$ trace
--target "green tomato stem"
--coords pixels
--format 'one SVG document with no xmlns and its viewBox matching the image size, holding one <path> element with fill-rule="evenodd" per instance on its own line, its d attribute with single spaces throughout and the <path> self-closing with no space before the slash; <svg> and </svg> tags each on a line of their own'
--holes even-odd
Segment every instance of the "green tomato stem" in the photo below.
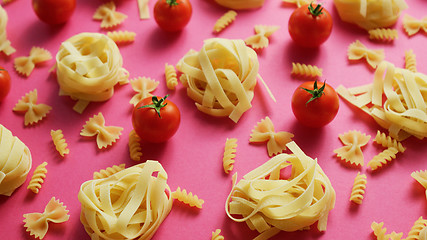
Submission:
<svg viewBox="0 0 427 240">
<path fill-rule="evenodd" d="M 160 99 L 157 98 L 157 96 L 153 96 L 152 99 L 153 104 L 150 104 L 139 107 L 140 108 L 150 108 L 154 109 L 159 117 L 160 118 L 162 118 L 160 112 L 161 109 L 167 105 L 167 103 L 164 103 L 164 102 L 169 95 L 166 95 L 166 96 Z"/>
<path fill-rule="evenodd" d="M 166 0 L 166 2 L 170 7 L 179 5 L 176 0 Z"/>
<path fill-rule="evenodd" d="M 318 4 L 315 8 L 311 5 L 313 4 L 311 2 L 310 5 L 308 7 L 309 12 L 314 16 L 312 17 L 316 17 L 324 13 L 322 11 L 323 9 L 323 8 L 321 4 Z"/>
<path fill-rule="evenodd" d="M 313 88 L 313 90 L 312 90 L 305 88 L 301 88 L 311 94 L 312 96 L 306 103 L 306 105 L 312 101 L 313 101 L 318 98 L 320 98 L 324 93 L 325 95 L 324 91 L 326 84 L 326 80 L 321 88 L 318 88 L 317 83 L 317 79 L 314 83 Z"/>
</svg>

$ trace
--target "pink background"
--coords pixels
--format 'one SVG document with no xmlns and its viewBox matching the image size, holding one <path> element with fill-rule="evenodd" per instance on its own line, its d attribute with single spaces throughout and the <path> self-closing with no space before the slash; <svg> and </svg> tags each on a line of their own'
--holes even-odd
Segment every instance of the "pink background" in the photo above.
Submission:
<svg viewBox="0 0 427 240">
<path fill-rule="evenodd" d="M 353 25 L 341 22 L 331 0 L 324 3 L 333 16 L 334 26 L 330 39 L 317 50 L 300 49 L 292 42 L 287 31 L 287 22 L 295 6 L 284 4 L 279 0 L 267 0 L 262 8 L 249 11 L 239 11 L 235 22 L 218 35 L 212 33 L 213 24 L 226 10 L 210 0 L 192 0 L 193 14 L 191 21 L 181 33 L 168 34 L 159 29 L 153 19 L 139 20 L 136 1 L 117 1 L 117 10 L 129 16 L 116 30 L 136 31 L 137 35 L 134 43 L 120 46 L 125 68 L 130 72 L 130 77 L 146 76 L 161 81 L 155 93 L 162 96 L 168 93 L 181 110 L 182 122 L 176 135 L 165 144 L 143 144 L 143 160 L 152 159 L 160 161 L 169 175 L 168 183 L 173 191 L 179 186 L 196 194 L 206 202 L 201 210 L 177 203 L 152 239 L 210 239 L 212 231 L 220 227 L 226 239 L 251 239 L 258 234 L 249 230 L 245 223 L 235 223 L 226 216 L 223 205 L 231 187 L 231 175 L 224 174 L 221 161 L 226 138 L 234 137 L 238 139 L 237 156 L 233 173 L 238 172 L 238 179 L 269 159 L 265 144 L 250 144 L 248 140 L 251 130 L 257 122 L 266 116 L 271 118 L 277 130 L 295 133 L 294 141 L 310 156 L 316 158 L 330 179 L 337 194 L 335 209 L 331 210 L 326 233 L 319 233 L 315 226 L 309 231 L 282 233 L 272 239 L 374 239 L 370 226 L 373 221 L 384 222 L 389 231 L 403 232 L 405 237 L 416 219 L 425 214 L 427 207 L 424 190 L 410 175 L 412 171 L 426 169 L 426 141 L 412 138 L 404 141 L 407 151 L 383 169 L 373 173 L 365 167 L 353 168 L 346 166 L 334 156 L 333 150 L 342 146 L 337 135 L 355 129 L 374 137 L 380 127 L 369 117 L 341 100 L 338 114 L 334 121 L 322 129 L 314 130 L 303 127 L 295 120 L 290 105 L 291 93 L 305 80 L 290 76 L 292 62 L 315 64 L 323 69 L 324 77 L 330 85 L 352 87 L 372 82 L 374 71 L 364 62 L 348 62 L 346 54 L 348 45 L 357 39 L 372 49 L 384 48 L 387 60 L 400 67 L 404 67 L 404 50 L 413 49 L 417 57 L 419 72 L 427 72 L 426 36 L 421 33 L 409 38 L 402 29 L 402 18 L 395 24 L 400 37 L 392 43 L 378 43 L 369 41 L 367 33 Z M 117 86 L 115 94 L 109 101 L 91 104 L 81 115 L 71 110 L 74 103 L 69 97 L 60 97 L 55 75 L 47 72 L 54 64 L 54 60 L 37 67 L 28 78 L 18 75 L 13 68 L 13 58 L 26 56 L 32 46 L 45 47 L 55 56 L 61 42 L 80 32 L 107 32 L 100 28 L 100 22 L 92 20 L 92 14 L 103 1 L 78 0 L 76 10 L 68 23 L 60 27 L 50 27 L 37 19 L 29 1 L 17 0 L 4 7 L 9 14 L 8 38 L 17 50 L 10 58 L 0 54 L 0 65 L 9 70 L 12 80 L 12 89 L 8 96 L 0 105 L 0 123 L 7 127 L 31 149 L 34 168 L 46 160 L 48 173 L 40 193 L 36 195 L 26 189 L 32 172 L 25 183 L 10 197 L 0 196 L 0 239 L 31 239 L 23 226 L 23 213 L 42 212 L 52 195 L 58 198 L 70 209 L 70 220 L 63 224 L 51 224 L 45 239 L 89 239 L 79 219 L 80 205 L 77 196 L 81 184 L 92 178 L 93 172 L 117 164 L 125 163 L 128 167 L 137 163 L 129 159 L 127 136 L 132 129 L 131 120 L 132 107 L 128 102 L 134 93 L 130 85 Z M 191 48 L 199 50 L 205 38 L 219 37 L 244 39 L 252 35 L 255 24 L 280 25 L 280 30 L 272 35 L 269 47 L 259 52 L 260 72 L 278 101 L 274 104 L 261 84 L 256 87 L 252 108 L 235 124 L 227 118 L 218 119 L 199 112 L 181 84 L 174 92 L 166 89 L 163 71 L 165 62 L 174 64 Z M 94 138 L 81 137 L 79 133 L 86 120 L 101 111 L 108 125 L 123 127 L 122 137 L 111 147 L 105 150 L 98 150 Z M 46 118 L 34 126 L 25 128 L 23 114 L 12 112 L 12 108 L 24 94 L 36 88 L 39 94 L 39 102 L 51 105 L 53 109 Z M 357 206 L 348 201 L 353 181 L 358 171 L 367 174 L 368 182 L 363 205 Z M 54 148 L 50 135 L 50 129 L 63 129 L 71 153 L 63 160 Z M 418 18 L 425 16 L 426 0 L 410 0 L 408 9 L 403 12 Z M 371 142 L 364 148 L 365 164 L 381 151 L 382 147 Z M 155 2 L 149 3 L 151 13 Z"/>
</svg>

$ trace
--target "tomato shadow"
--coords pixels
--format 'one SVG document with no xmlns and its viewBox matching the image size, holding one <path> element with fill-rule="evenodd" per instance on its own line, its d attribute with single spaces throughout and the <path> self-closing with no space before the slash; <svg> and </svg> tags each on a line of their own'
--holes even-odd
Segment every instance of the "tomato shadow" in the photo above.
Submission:
<svg viewBox="0 0 427 240">
<path fill-rule="evenodd" d="M 305 48 L 298 45 L 291 39 L 289 38 L 284 49 L 285 49 L 283 57 L 284 57 L 284 63 L 289 65 L 290 67 L 292 64 L 292 62 L 298 62 L 306 64 L 313 64 L 316 62 L 320 55 L 322 50 L 322 46 L 321 46 L 317 48 Z"/>
<path fill-rule="evenodd" d="M 150 33 L 149 37 L 149 41 L 145 43 L 148 44 L 150 49 L 155 50 L 168 50 L 168 48 L 173 47 L 174 43 L 180 39 L 184 35 L 186 30 L 185 27 L 182 31 L 174 32 L 167 32 L 163 30 L 158 27 L 156 27 Z"/>
</svg>

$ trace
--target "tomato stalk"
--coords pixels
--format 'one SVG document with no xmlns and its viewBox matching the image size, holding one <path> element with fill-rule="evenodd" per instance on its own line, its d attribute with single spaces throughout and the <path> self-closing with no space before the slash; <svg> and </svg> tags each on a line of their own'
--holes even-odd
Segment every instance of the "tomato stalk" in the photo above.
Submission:
<svg viewBox="0 0 427 240">
<path fill-rule="evenodd" d="M 166 2 L 170 7 L 179 5 L 176 0 L 166 0 Z"/>
<path fill-rule="evenodd" d="M 306 103 L 306 105 L 310 102 L 315 100 L 316 99 L 321 97 L 324 94 L 325 84 L 326 86 L 325 81 L 321 88 L 318 88 L 317 83 L 317 81 L 315 81 L 313 86 L 313 90 L 312 90 L 305 88 L 301 88 L 311 94 L 312 96 Z"/>
<path fill-rule="evenodd" d="M 311 5 L 313 4 L 311 2 L 310 5 L 308 7 L 309 12 L 311 13 L 313 17 L 316 17 L 324 13 L 321 11 L 323 10 L 323 6 L 322 8 L 321 4 L 318 4 L 315 8 Z"/>
<path fill-rule="evenodd" d="M 153 104 L 150 104 L 139 107 L 140 108 L 151 108 L 155 110 L 159 117 L 160 118 L 162 118 L 160 114 L 160 110 L 168 104 L 164 102 L 169 95 L 166 95 L 166 96 L 160 99 L 160 100 L 156 97 L 158 96 L 153 96 L 152 99 Z"/>
</svg>

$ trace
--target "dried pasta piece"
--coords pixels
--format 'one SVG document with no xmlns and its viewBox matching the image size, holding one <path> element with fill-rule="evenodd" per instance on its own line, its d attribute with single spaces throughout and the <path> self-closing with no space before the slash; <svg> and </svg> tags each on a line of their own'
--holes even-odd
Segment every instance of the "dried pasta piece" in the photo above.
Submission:
<svg viewBox="0 0 427 240">
<path fill-rule="evenodd" d="M 269 44 L 269 37 L 281 27 L 277 25 L 268 26 L 266 25 L 255 25 L 254 29 L 256 34 L 250 37 L 245 40 L 245 43 L 250 46 L 254 49 L 262 49 L 268 46 Z"/>
<path fill-rule="evenodd" d="M 105 120 L 103 115 L 100 111 L 97 115 L 95 115 L 87 121 L 80 133 L 81 136 L 91 137 L 97 135 L 96 141 L 99 149 L 105 148 L 112 145 L 120 136 L 123 129 L 122 127 L 110 126 L 105 126 Z"/>
<path fill-rule="evenodd" d="M 6 29 L 8 20 L 8 16 L 6 11 L 1 5 L 0 8 L 0 52 L 2 52 L 8 56 L 9 56 L 15 52 L 16 52 L 16 49 L 11 46 L 11 42 L 7 39 L 7 31 Z"/>
<path fill-rule="evenodd" d="M 103 179 L 107 178 L 116 173 L 125 169 L 125 164 L 121 164 L 119 165 L 113 165 L 112 167 L 108 167 L 105 169 L 103 169 L 98 172 L 94 172 L 93 175 L 93 179 Z"/>
<path fill-rule="evenodd" d="M 304 0 L 282 0 L 283 2 L 288 3 L 295 4 L 298 8 L 304 5 L 312 3 L 316 3 L 316 1 Z"/>
<path fill-rule="evenodd" d="M 48 60 L 52 59 L 52 55 L 51 54 L 48 50 L 38 47 L 32 47 L 30 51 L 30 53 L 28 57 L 24 56 L 15 58 L 14 61 L 14 66 L 16 71 L 21 74 L 27 77 L 31 74 L 37 64 L 48 61 Z"/>
<path fill-rule="evenodd" d="M 426 199 L 427 197 L 427 170 L 421 171 L 415 171 L 411 173 L 411 176 L 418 182 L 426 189 Z"/>
<path fill-rule="evenodd" d="M 131 85 L 134 91 L 137 92 L 131 99 L 129 103 L 134 105 L 135 106 L 136 106 L 138 102 L 145 98 L 153 96 L 151 93 L 152 92 L 156 89 L 159 84 L 159 82 L 154 80 L 150 78 L 143 77 L 139 77 L 134 79 L 130 80 Z"/>
<path fill-rule="evenodd" d="M 372 158 L 368 163 L 368 165 L 372 170 L 376 170 L 381 167 L 387 164 L 396 158 L 396 153 L 397 155 L 398 151 L 397 149 L 393 147 L 390 147 L 386 149 Z"/>
<path fill-rule="evenodd" d="M 107 34 L 107 36 L 111 38 L 115 43 L 127 43 L 134 42 L 136 34 L 135 32 L 125 31 L 108 31 Z"/>
<path fill-rule="evenodd" d="M 372 50 L 367 48 L 367 47 L 358 40 L 356 40 L 356 41 L 350 44 L 348 48 L 348 59 L 351 60 L 358 60 L 364 58 L 371 67 L 375 69 L 384 59 L 385 58 L 383 49 Z"/>
<path fill-rule="evenodd" d="M 212 235 L 211 240 L 224 240 L 224 238 L 221 234 L 220 236 L 221 230 L 222 229 L 216 229 L 213 233 L 212 231 Z"/>
<path fill-rule="evenodd" d="M 360 174 L 360 172 L 359 171 L 356 177 L 355 177 L 351 193 L 350 200 L 351 201 L 357 204 L 362 204 L 362 201 L 364 197 L 367 182 L 366 178 L 367 178 L 365 174 Z"/>
<path fill-rule="evenodd" d="M 267 239 L 277 234 L 281 231 L 286 231 L 288 232 L 307 229 L 313 224 L 317 222 L 317 227 L 319 231 L 325 231 L 327 226 L 328 213 L 334 208 L 335 200 L 335 192 L 328 178 L 318 164 L 316 159 L 313 159 L 308 156 L 297 146 L 295 142 L 290 142 L 287 146 L 293 154 L 280 154 L 272 158 L 257 168 L 248 173 L 236 184 L 237 175 L 233 174 L 233 186 L 227 199 L 225 209 L 229 218 L 237 222 L 246 222 L 251 230 L 256 230 L 261 234 L 255 239 Z M 280 174 L 281 171 L 285 171 L 292 168 L 291 175 L 287 178 Z"/>
<path fill-rule="evenodd" d="M 15 106 L 14 105 L 13 111 L 21 112 L 25 112 L 24 118 L 24 122 L 25 126 L 34 124 L 38 122 L 44 118 L 49 112 L 53 108 L 45 104 L 37 104 L 37 97 L 38 99 L 37 89 L 34 89 L 34 90 L 27 93 L 21 98 Z"/>
<path fill-rule="evenodd" d="M 314 78 L 323 76 L 322 75 L 322 71 L 324 70 L 314 65 L 297 63 L 292 62 L 292 68 L 291 73 L 292 75 L 296 75 Z"/>
<path fill-rule="evenodd" d="M 149 12 L 149 8 L 148 4 L 149 0 L 137 0 L 139 13 L 140 19 L 149 19 L 150 15 Z"/>
<path fill-rule="evenodd" d="M 250 137 L 249 142 L 264 142 L 268 141 L 267 146 L 268 153 L 270 157 L 274 155 L 278 154 L 286 150 L 286 144 L 292 141 L 292 139 L 294 136 L 293 134 L 285 131 L 275 132 L 274 126 L 270 118 L 267 116 L 259 122 L 257 124 L 252 131 Z"/>
<path fill-rule="evenodd" d="M 420 232 L 418 237 L 419 237 L 420 240 L 427 240 L 427 227 L 424 227 Z"/>
<path fill-rule="evenodd" d="M 422 216 L 420 218 L 416 220 L 410 230 L 406 239 L 407 240 L 419 240 L 420 238 L 421 232 L 426 228 L 427 224 L 427 220 L 425 218 L 424 220 Z"/>
<path fill-rule="evenodd" d="M 232 169 L 233 169 L 235 160 L 237 144 L 237 138 L 227 138 L 225 145 L 223 157 L 222 162 L 223 160 L 223 168 L 225 173 L 229 174 Z"/>
<path fill-rule="evenodd" d="M 409 51 L 405 51 L 405 69 L 409 69 L 408 70 L 413 72 L 417 72 L 416 63 L 416 56 L 413 52 L 413 50 L 407 50 Z"/>
<path fill-rule="evenodd" d="M 54 198 L 53 196 L 46 206 L 43 213 L 29 213 L 23 215 L 26 231 L 30 233 L 31 237 L 33 234 L 35 238 L 43 239 L 48 231 L 48 222 L 58 223 L 62 223 L 68 221 L 70 216 L 68 215 L 68 211 L 61 201 L 60 202 Z"/>
<path fill-rule="evenodd" d="M 69 154 L 69 151 L 71 151 L 67 148 L 68 144 L 67 144 L 61 129 L 57 129 L 59 130 L 51 130 L 51 134 L 52 140 L 56 148 L 56 149 L 61 156 L 64 157 L 65 154 Z"/>
<path fill-rule="evenodd" d="M 374 221 L 371 225 L 371 229 L 372 229 L 374 234 L 377 238 L 377 240 L 401 240 L 403 235 L 403 233 L 397 233 L 394 231 L 391 233 L 390 234 L 386 234 L 387 230 L 388 229 L 382 226 L 384 226 L 384 222 L 378 223 Z"/>
<path fill-rule="evenodd" d="M 103 4 L 99 7 L 97 9 L 93 16 L 93 19 L 97 20 L 101 20 L 101 28 L 111 28 L 116 26 L 122 23 L 127 17 L 128 16 L 124 14 L 116 11 L 116 7 L 114 1 L 110 1 L 110 2 Z"/>
<path fill-rule="evenodd" d="M 93 239 L 108 239 L 112 240 L 127 239 L 151 239 L 163 221 L 168 215 L 172 207 L 171 191 L 167 183 L 168 175 L 160 163 L 156 161 L 149 160 L 149 161 L 122 170 L 106 178 L 86 181 L 81 185 L 78 197 L 81 204 L 81 212 L 80 219 L 88 235 Z"/>
<path fill-rule="evenodd" d="M 262 7 L 264 3 L 264 0 L 215 0 L 216 3 L 224 7 L 236 10 L 245 9 L 252 9 Z"/>
<path fill-rule="evenodd" d="M 46 168 L 47 162 L 43 162 L 43 163 L 36 167 L 35 171 L 34 169 L 33 175 L 31 179 L 27 188 L 28 189 L 37 194 L 38 193 L 42 183 L 44 182 L 44 178 L 46 178 L 47 169 Z"/>
<path fill-rule="evenodd" d="M 176 85 L 177 87 L 178 82 L 176 70 L 174 66 L 166 63 L 165 66 L 165 76 L 167 88 L 171 90 L 175 90 Z"/>
<path fill-rule="evenodd" d="M 359 131 L 353 130 L 354 131 L 349 131 L 343 134 L 339 134 L 339 138 L 345 146 L 334 150 L 334 151 L 340 159 L 350 163 L 351 164 L 359 165 L 364 166 L 364 160 L 363 153 L 361 149 L 364 146 L 370 141 L 371 136 L 364 134 Z"/>
<path fill-rule="evenodd" d="M 229 10 L 218 19 L 215 24 L 213 28 L 213 30 L 215 33 L 219 33 L 220 32 L 230 25 L 235 19 L 238 13 L 232 10 Z"/>
<path fill-rule="evenodd" d="M 143 154 L 142 152 L 141 143 L 140 144 L 141 140 L 140 137 L 136 134 L 135 130 L 132 130 L 129 134 L 129 141 L 128 143 L 130 158 L 135 161 L 140 161 Z"/>
<path fill-rule="evenodd" d="M 193 193 L 191 192 L 187 193 L 186 189 L 182 189 L 179 187 L 175 190 L 177 191 L 172 192 L 172 198 L 184 203 L 192 207 L 196 207 L 200 209 L 201 209 L 204 202 L 204 200 L 199 198 L 197 195 L 193 195 Z"/>
<path fill-rule="evenodd" d="M 369 35 L 369 38 L 373 40 L 392 41 L 396 39 L 398 39 L 398 33 L 396 29 L 384 28 L 379 28 L 375 29 L 372 29 L 368 31 Z"/>
<path fill-rule="evenodd" d="M 424 17 L 420 20 L 417 19 L 407 14 L 405 14 L 403 18 L 403 27 L 406 32 L 409 36 L 411 36 L 417 33 L 421 30 L 423 30 L 425 34 L 426 32 L 427 34 L 427 16 Z"/>
<path fill-rule="evenodd" d="M 403 147 L 402 143 L 391 137 L 386 135 L 385 133 L 381 133 L 378 129 L 377 134 L 374 140 L 375 143 L 382 145 L 382 146 L 387 148 L 392 147 L 396 149 L 400 152 L 403 153 L 406 149 L 407 148 Z"/>
</svg>

